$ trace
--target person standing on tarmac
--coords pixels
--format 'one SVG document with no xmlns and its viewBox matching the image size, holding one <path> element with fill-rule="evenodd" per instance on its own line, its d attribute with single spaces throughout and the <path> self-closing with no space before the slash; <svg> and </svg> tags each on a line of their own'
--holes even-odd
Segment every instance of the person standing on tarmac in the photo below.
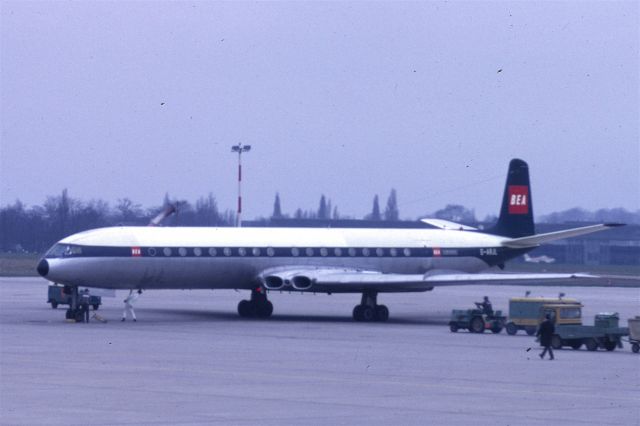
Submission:
<svg viewBox="0 0 640 426">
<path fill-rule="evenodd" d="M 133 303 L 137 300 L 139 296 L 143 291 L 139 289 L 136 293 L 131 289 L 129 294 L 125 300 L 124 299 L 125 306 L 122 317 L 121 321 L 125 321 L 128 313 L 130 314 L 134 322 L 137 321 L 134 309 L 133 308 Z"/>
<path fill-rule="evenodd" d="M 553 361 L 554 356 L 551 344 L 552 337 L 555 332 L 555 326 L 551 320 L 551 316 L 547 314 L 544 321 L 540 325 L 537 332 L 537 336 L 539 337 L 540 345 L 545 349 L 539 355 L 542 360 L 547 351 L 549 352 L 549 359 Z"/>
<path fill-rule="evenodd" d="M 90 321 L 89 316 L 90 296 L 89 289 L 84 289 L 80 298 L 80 303 L 82 311 L 84 322 L 89 323 Z"/>
</svg>

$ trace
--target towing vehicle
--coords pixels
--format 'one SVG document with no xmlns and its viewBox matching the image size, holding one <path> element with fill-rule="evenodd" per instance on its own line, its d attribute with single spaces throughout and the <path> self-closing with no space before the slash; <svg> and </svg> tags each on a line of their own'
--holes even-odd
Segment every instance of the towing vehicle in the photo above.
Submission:
<svg viewBox="0 0 640 426">
<path fill-rule="evenodd" d="M 491 315 L 484 314 L 481 309 L 473 309 L 461 310 L 453 309 L 451 315 L 449 326 L 451 332 L 456 332 L 460 329 L 466 329 L 473 333 L 484 333 L 485 330 L 490 330 L 494 333 L 500 333 L 504 327 L 506 316 L 502 316 L 502 311 L 498 310 Z"/>
</svg>

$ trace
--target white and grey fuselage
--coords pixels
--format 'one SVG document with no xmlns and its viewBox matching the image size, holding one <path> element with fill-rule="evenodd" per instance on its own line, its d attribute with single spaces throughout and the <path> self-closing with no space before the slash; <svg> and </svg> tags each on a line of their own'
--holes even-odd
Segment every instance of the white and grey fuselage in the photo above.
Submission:
<svg viewBox="0 0 640 426">
<path fill-rule="evenodd" d="M 313 277 L 313 272 L 353 274 L 366 275 L 369 270 L 390 278 L 396 275 L 423 276 L 431 271 L 479 272 L 521 254 L 528 250 L 507 248 L 501 243 L 508 238 L 476 232 L 430 229 L 266 228 L 134 227 L 109 227 L 78 233 L 60 241 L 46 255 L 38 271 L 49 280 L 67 285 L 120 289 L 251 289 L 263 284 L 267 289 L 290 289 L 303 291 L 350 292 L 363 291 L 357 284 L 326 286 Z M 402 283 L 387 279 L 390 285 L 377 285 L 377 291 L 425 291 L 431 284 Z"/>
</svg>

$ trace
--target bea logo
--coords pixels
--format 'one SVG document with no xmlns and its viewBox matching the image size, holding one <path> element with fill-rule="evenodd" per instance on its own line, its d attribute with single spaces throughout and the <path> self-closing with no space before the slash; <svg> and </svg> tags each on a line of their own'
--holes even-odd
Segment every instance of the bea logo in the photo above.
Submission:
<svg viewBox="0 0 640 426">
<path fill-rule="evenodd" d="M 517 185 L 513 185 L 508 187 L 508 214 L 529 214 L 529 207 L 528 203 L 529 197 L 529 190 L 528 186 Z"/>
</svg>

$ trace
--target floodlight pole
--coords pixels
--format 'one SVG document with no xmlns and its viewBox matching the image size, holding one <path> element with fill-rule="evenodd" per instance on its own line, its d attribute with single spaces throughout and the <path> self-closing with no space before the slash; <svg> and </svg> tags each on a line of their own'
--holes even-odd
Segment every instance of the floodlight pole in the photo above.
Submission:
<svg viewBox="0 0 640 426">
<path fill-rule="evenodd" d="M 251 145 L 243 145 L 240 143 L 231 147 L 232 152 L 238 152 L 238 197 L 237 212 L 237 216 L 236 227 L 242 227 L 241 214 L 242 210 L 241 187 L 242 176 L 241 169 L 241 155 L 243 152 L 247 152 L 251 149 Z"/>
</svg>

